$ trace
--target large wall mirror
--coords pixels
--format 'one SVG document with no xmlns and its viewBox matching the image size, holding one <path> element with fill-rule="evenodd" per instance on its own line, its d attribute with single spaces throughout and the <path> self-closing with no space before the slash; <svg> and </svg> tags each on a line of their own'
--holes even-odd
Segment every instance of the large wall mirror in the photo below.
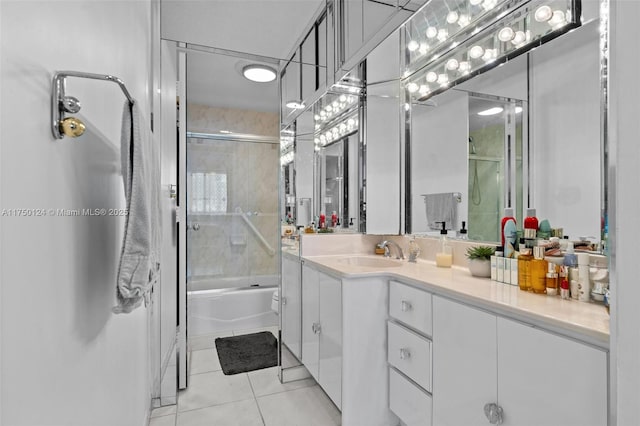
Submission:
<svg viewBox="0 0 640 426">
<path fill-rule="evenodd" d="M 470 240 L 499 241 L 499 223 L 505 207 L 513 207 L 520 225 L 526 208 L 536 208 L 538 219 L 548 219 L 553 228 L 562 228 L 564 234 L 576 240 L 582 237 L 597 241 L 601 235 L 601 191 L 605 189 L 601 180 L 602 161 L 600 137 L 600 66 L 599 25 L 594 10 L 583 11 L 582 25 L 528 52 L 453 86 L 440 75 L 423 74 L 424 85 L 436 83 L 439 92 L 434 96 L 420 96 L 427 91 L 421 86 L 407 87 L 413 79 L 404 80 L 410 107 L 407 113 L 411 154 L 409 167 L 410 207 L 406 231 L 413 233 L 437 233 L 435 222 L 444 218 L 434 216 L 443 215 L 452 222 L 446 228 L 457 232 L 466 221 Z M 442 212 L 451 206 L 457 211 L 456 217 Z M 468 52 L 474 47 L 462 44 L 460 48 Z M 448 65 L 452 70 L 459 62 Z"/>
</svg>

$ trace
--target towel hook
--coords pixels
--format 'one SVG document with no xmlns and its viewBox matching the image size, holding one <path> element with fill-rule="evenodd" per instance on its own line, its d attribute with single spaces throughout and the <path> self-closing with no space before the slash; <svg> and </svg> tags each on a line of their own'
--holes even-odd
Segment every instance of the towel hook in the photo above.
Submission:
<svg viewBox="0 0 640 426">
<path fill-rule="evenodd" d="M 66 136 L 73 137 L 77 137 L 83 134 L 86 127 L 82 121 L 75 117 L 65 117 L 65 113 L 75 114 L 81 110 L 81 102 L 75 97 L 66 95 L 66 78 L 70 77 L 87 78 L 114 82 L 119 85 L 131 105 L 135 103 L 124 83 L 120 78 L 110 75 L 105 75 L 71 71 L 59 71 L 54 74 L 52 85 L 52 132 L 55 139 L 62 139 Z"/>
</svg>

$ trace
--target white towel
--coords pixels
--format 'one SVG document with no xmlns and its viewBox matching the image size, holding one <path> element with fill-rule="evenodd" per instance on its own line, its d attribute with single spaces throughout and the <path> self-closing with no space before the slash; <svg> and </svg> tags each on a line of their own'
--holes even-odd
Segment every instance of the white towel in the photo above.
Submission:
<svg viewBox="0 0 640 426">
<path fill-rule="evenodd" d="M 460 194 L 451 192 L 449 193 L 423 194 L 425 204 L 427 220 L 429 228 L 434 230 L 438 230 L 442 229 L 440 224 L 435 222 L 446 222 L 446 230 L 455 230 L 457 225 L 457 209 L 458 201 Z"/>
<path fill-rule="evenodd" d="M 160 223 L 159 218 L 160 206 L 159 187 L 160 177 L 159 170 L 160 166 L 159 151 L 153 142 L 150 132 L 141 116 L 137 103 L 131 105 L 126 101 L 123 113 L 121 143 L 121 151 L 122 171 L 126 201 L 128 212 L 125 222 L 123 243 L 117 279 L 117 304 L 112 311 L 116 313 L 128 313 L 140 306 L 143 300 L 147 304 L 151 287 L 157 279 L 159 273 Z"/>
</svg>

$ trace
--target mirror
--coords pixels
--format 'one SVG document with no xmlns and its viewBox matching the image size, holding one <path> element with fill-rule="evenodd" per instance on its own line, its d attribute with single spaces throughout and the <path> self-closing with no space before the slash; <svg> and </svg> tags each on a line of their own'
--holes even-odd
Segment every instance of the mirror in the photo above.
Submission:
<svg viewBox="0 0 640 426">
<path fill-rule="evenodd" d="M 583 237 L 598 241 L 600 234 L 600 194 L 601 182 L 599 50 L 598 21 L 592 21 L 529 52 L 468 80 L 422 102 L 412 101 L 409 114 L 411 160 L 410 167 L 411 205 L 410 232 L 436 232 L 427 225 L 426 207 L 422 193 L 460 193 L 457 224 L 446 227 L 457 232 L 463 220 L 467 221 L 470 240 L 499 241 L 498 226 L 504 207 L 510 205 L 517 210 L 516 220 L 521 224 L 523 208 L 536 207 L 538 219 L 548 219 L 553 228 L 560 228 L 572 239 Z M 476 113 L 477 108 L 502 107 L 492 123 Z M 570 168 L 569 163 L 578 165 L 576 171 Z M 493 142 L 484 141 L 490 136 Z"/>
</svg>

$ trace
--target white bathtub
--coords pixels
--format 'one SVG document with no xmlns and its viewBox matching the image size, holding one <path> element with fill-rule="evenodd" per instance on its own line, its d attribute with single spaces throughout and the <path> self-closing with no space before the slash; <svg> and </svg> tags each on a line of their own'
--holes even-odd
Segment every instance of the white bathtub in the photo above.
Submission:
<svg viewBox="0 0 640 426">
<path fill-rule="evenodd" d="M 278 286 L 280 279 L 278 275 L 261 275 L 241 277 L 222 277 L 201 275 L 199 276 L 192 276 L 188 278 L 188 282 L 187 289 L 189 292 L 194 291 L 219 289 L 240 288 L 249 287 L 255 285 L 259 285 L 260 287 L 273 286 Z"/>
<path fill-rule="evenodd" d="M 188 291 L 188 336 L 193 336 L 238 330 L 277 326 L 279 321 L 277 316 L 271 309 L 272 294 L 277 290 L 277 285 L 264 285 L 260 281 L 260 287 L 250 288 L 219 288 L 223 284 L 217 281 L 206 284 L 202 281 L 197 284 L 204 286 L 209 285 L 215 288 Z M 274 280 L 266 280 L 271 284 Z M 254 277 L 249 281 L 255 281 Z M 277 284 L 277 275 L 275 279 Z"/>
</svg>

